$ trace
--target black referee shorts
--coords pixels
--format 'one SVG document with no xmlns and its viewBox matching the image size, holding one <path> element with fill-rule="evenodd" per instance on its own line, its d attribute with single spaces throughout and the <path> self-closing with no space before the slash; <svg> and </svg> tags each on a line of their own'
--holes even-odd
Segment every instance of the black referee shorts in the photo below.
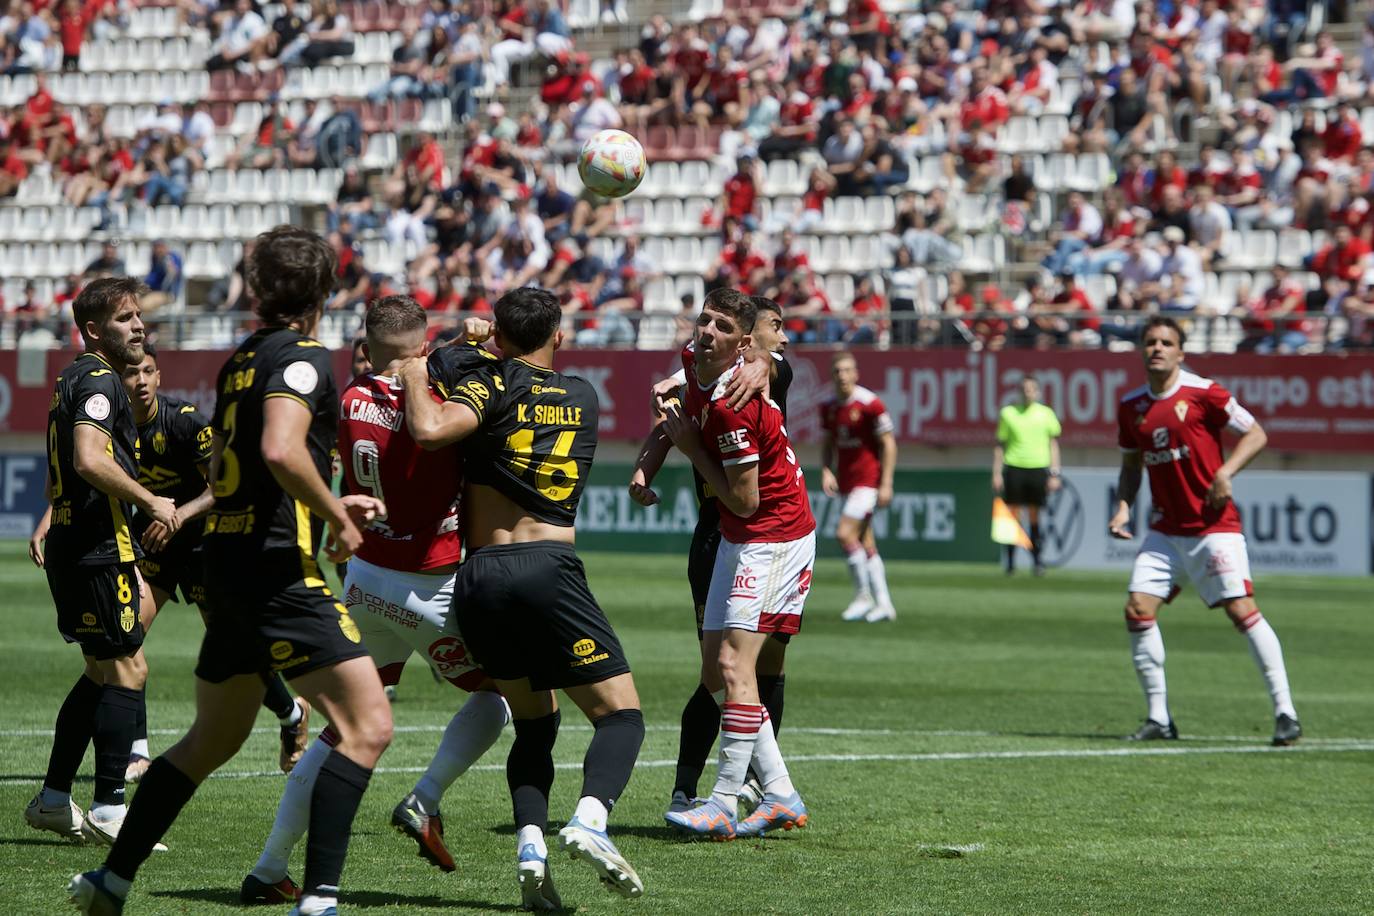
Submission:
<svg viewBox="0 0 1374 916">
<path fill-rule="evenodd" d="M 1021 468 L 1005 466 L 1003 470 L 1003 479 L 1004 487 L 1003 498 L 1009 505 L 1043 507 L 1046 503 L 1049 468 Z"/>
<path fill-rule="evenodd" d="M 631 671 L 617 637 L 587 585 L 584 567 L 571 544 L 544 541 L 483 547 L 470 554 L 457 571 L 450 624 L 457 627 L 474 661 L 490 676 L 501 681 L 527 678 L 534 690 L 548 690 L 597 683 Z"/>
</svg>

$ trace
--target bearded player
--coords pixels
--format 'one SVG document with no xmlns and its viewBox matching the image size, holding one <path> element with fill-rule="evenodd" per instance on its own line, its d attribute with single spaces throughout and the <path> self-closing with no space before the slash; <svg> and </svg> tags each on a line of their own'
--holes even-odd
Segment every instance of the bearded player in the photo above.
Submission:
<svg viewBox="0 0 1374 916">
<path fill-rule="evenodd" d="M 344 598 L 385 686 L 398 684 L 407 660 L 416 653 L 441 677 L 472 696 L 451 720 L 429 768 L 392 813 L 392 826 L 417 842 L 421 856 L 444 871 L 454 871 L 455 863 L 444 842 L 440 800 L 446 791 L 497 740 L 510 715 L 494 684 L 472 662 L 461 639 L 443 630 L 451 607 L 454 578 L 460 558 L 459 507 L 462 474 L 455 447 L 426 452 L 416 445 L 404 423 L 406 396 L 394 371 L 402 360 L 425 355 L 427 319 L 424 309 L 409 296 L 389 296 L 371 305 L 366 318 L 364 351 L 369 367 L 343 391 L 338 444 L 343 466 L 343 493 L 373 496 L 386 502 L 388 514 L 363 530 L 363 543 L 348 563 Z M 285 902 L 294 898 L 297 888 L 287 872 L 290 853 L 307 830 L 310 799 L 316 774 L 337 738 L 328 728 L 312 743 L 286 785 L 271 834 L 256 865 L 243 882 L 240 899 L 245 903 Z M 476 359 L 471 348 L 450 348 L 435 357 L 451 364 Z"/>
<path fill-rule="evenodd" d="M 893 423 L 883 403 L 873 391 L 858 385 L 859 371 L 854 356 L 841 352 L 832 359 L 833 398 L 821 406 L 821 422 L 825 432 L 822 448 L 822 488 L 826 495 L 843 499 L 836 537 L 844 552 L 857 594 L 842 615 L 842 620 L 875 622 L 895 619 L 882 557 L 878 550 L 872 522 L 873 510 L 891 505 L 897 450 Z"/>
<path fill-rule="evenodd" d="M 696 325 L 692 358 L 683 353 L 687 379 L 685 405 L 669 404 L 664 429 L 718 497 L 722 532 L 703 621 L 705 655 L 718 663 L 705 672 L 709 689 L 722 707 L 719 770 L 711 797 L 696 807 L 664 815 L 669 824 L 689 833 L 723 839 L 806 825 L 808 813 L 787 772 L 768 713 L 760 700 L 755 664 L 771 633 L 798 633 L 815 557 L 815 526 L 802 472 L 787 437 L 780 410 L 772 400 L 755 397 L 736 410 L 725 400 L 725 388 L 752 341 L 758 306 L 739 290 L 717 289 L 707 297 Z M 751 765 L 762 785 L 763 797 L 749 818 L 738 820 L 737 799 Z"/>
<path fill-rule="evenodd" d="M 1271 695 L 1275 716 L 1274 745 L 1293 745 L 1302 733 L 1292 701 L 1281 645 L 1274 631 L 1256 606 L 1241 518 L 1232 499 L 1232 479 L 1266 446 L 1266 434 L 1254 418 L 1222 385 L 1182 369 L 1185 333 L 1173 317 L 1154 316 L 1144 325 L 1141 349 L 1149 382 L 1123 396 L 1118 410 L 1119 444 L 1123 452 L 1118 487 L 1119 504 L 1108 530 L 1114 537 L 1130 540 L 1131 508 L 1142 480 L 1142 468 L 1148 468 L 1153 506 L 1149 531 L 1136 558 L 1125 613 L 1135 667 L 1148 703 L 1147 720 L 1131 738 L 1135 740 L 1177 739 L 1178 732 L 1168 707 L 1164 671 L 1165 650 L 1156 618 L 1160 606 L 1173 600 L 1185 575 L 1209 607 L 1221 607 L 1246 639 Z M 1240 436 L 1229 458 L 1223 459 L 1221 436 L 1224 429 Z"/>
</svg>

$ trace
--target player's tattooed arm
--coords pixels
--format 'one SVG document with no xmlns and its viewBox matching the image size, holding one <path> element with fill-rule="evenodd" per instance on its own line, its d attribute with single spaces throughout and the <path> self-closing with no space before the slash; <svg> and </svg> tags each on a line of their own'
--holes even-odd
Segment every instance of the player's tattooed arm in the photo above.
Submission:
<svg viewBox="0 0 1374 916">
<path fill-rule="evenodd" d="M 1143 457 L 1139 449 L 1122 452 L 1122 460 L 1117 487 L 1118 508 L 1109 522 L 1109 533 L 1117 539 L 1131 540 L 1133 535 L 1128 526 L 1131 515 L 1131 508 L 1138 494 L 1143 474 Z"/>
<path fill-rule="evenodd" d="M 89 423 L 78 423 L 74 429 L 73 465 L 76 472 L 94 488 L 120 501 L 132 504 L 148 514 L 156 522 L 160 522 L 175 532 L 179 524 L 173 500 L 153 494 L 126 473 L 107 450 L 111 439 L 107 432 Z"/>
<path fill-rule="evenodd" d="M 1222 506 L 1232 498 L 1232 478 L 1252 461 L 1267 444 L 1267 435 L 1257 420 L 1240 438 L 1228 458 L 1218 470 L 1206 496 L 1206 503 L 1215 509 Z"/>
<path fill-rule="evenodd" d="M 429 381 L 428 368 L 424 358 L 415 358 L 402 363 L 399 374 L 404 388 L 413 394 L 407 398 L 404 414 L 408 430 L 416 443 L 426 450 L 436 450 L 464 439 L 479 428 L 481 419 L 468 405 L 452 401 L 438 402 L 427 396 Z"/>
</svg>

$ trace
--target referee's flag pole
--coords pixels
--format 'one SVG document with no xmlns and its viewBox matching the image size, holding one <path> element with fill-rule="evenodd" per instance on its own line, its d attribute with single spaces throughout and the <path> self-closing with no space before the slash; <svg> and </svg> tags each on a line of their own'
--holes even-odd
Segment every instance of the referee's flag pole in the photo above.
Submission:
<svg viewBox="0 0 1374 916">
<path fill-rule="evenodd" d="M 1017 546 L 1030 551 L 1034 545 L 1003 498 L 998 497 L 993 500 L 991 526 L 991 539 L 997 544 Z"/>
</svg>

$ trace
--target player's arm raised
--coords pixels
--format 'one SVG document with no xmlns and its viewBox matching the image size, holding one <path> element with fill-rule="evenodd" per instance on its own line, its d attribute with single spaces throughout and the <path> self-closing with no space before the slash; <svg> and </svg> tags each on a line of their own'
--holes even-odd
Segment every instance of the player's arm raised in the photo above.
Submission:
<svg viewBox="0 0 1374 916">
<path fill-rule="evenodd" d="M 1208 491 L 1206 498 L 1208 504 L 1213 507 L 1220 507 L 1232 498 L 1232 478 L 1247 466 L 1267 446 L 1267 435 L 1258 421 L 1253 421 L 1249 428 L 1243 433 L 1229 456 L 1219 469 Z"/>
<path fill-rule="evenodd" d="M 758 466 L 757 461 L 724 467 L 706 451 L 696 424 L 675 406 L 671 406 L 662 427 L 666 434 L 691 462 L 720 501 L 731 513 L 745 519 L 753 515 L 759 507 Z"/>
<path fill-rule="evenodd" d="M 404 413 L 408 430 L 416 443 L 426 450 L 436 450 L 460 441 L 477 430 L 482 420 L 468 405 L 451 401 L 437 402 L 426 396 L 407 397 Z M 411 392 L 427 392 L 429 384 L 428 368 L 425 358 L 415 358 L 402 363 L 400 375 L 404 388 Z"/>
<path fill-rule="evenodd" d="M 331 544 L 327 552 L 331 561 L 340 562 L 348 558 L 361 545 L 362 536 L 347 507 L 332 494 L 327 483 L 322 479 L 310 456 L 307 439 L 312 417 L 310 410 L 302 403 L 292 398 L 270 397 L 264 403 L 264 426 L 260 444 L 264 462 L 281 488 L 327 522 L 329 527 Z M 220 457 L 223 445 L 217 435 L 215 441 L 215 462 Z"/>
<path fill-rule="evenodd" d="M 73 466 L 76 472 L 94 488 L 123 502 L 131 503 L 174 532 L 179 527 L 174 500 L 153 494 L 126 473 L 108 450 L 111 440 L 109 434 L 96 425 L 86 422 L 78 422 L 74 429 Z"/>
<path fill-rule="evenodd" d="M 1117 509 L 1109 523 L 1109 533 L 1114 537 L 1125 540 L 1132 540 L 1133 534 L 1127 526 L 1130 520 L 1131 508 L 1138 494 L 1143 474 L 1143 454 L 1138 450 L 1123 450 L 1117 489 L 1118 504 Z"/>
</svg>

